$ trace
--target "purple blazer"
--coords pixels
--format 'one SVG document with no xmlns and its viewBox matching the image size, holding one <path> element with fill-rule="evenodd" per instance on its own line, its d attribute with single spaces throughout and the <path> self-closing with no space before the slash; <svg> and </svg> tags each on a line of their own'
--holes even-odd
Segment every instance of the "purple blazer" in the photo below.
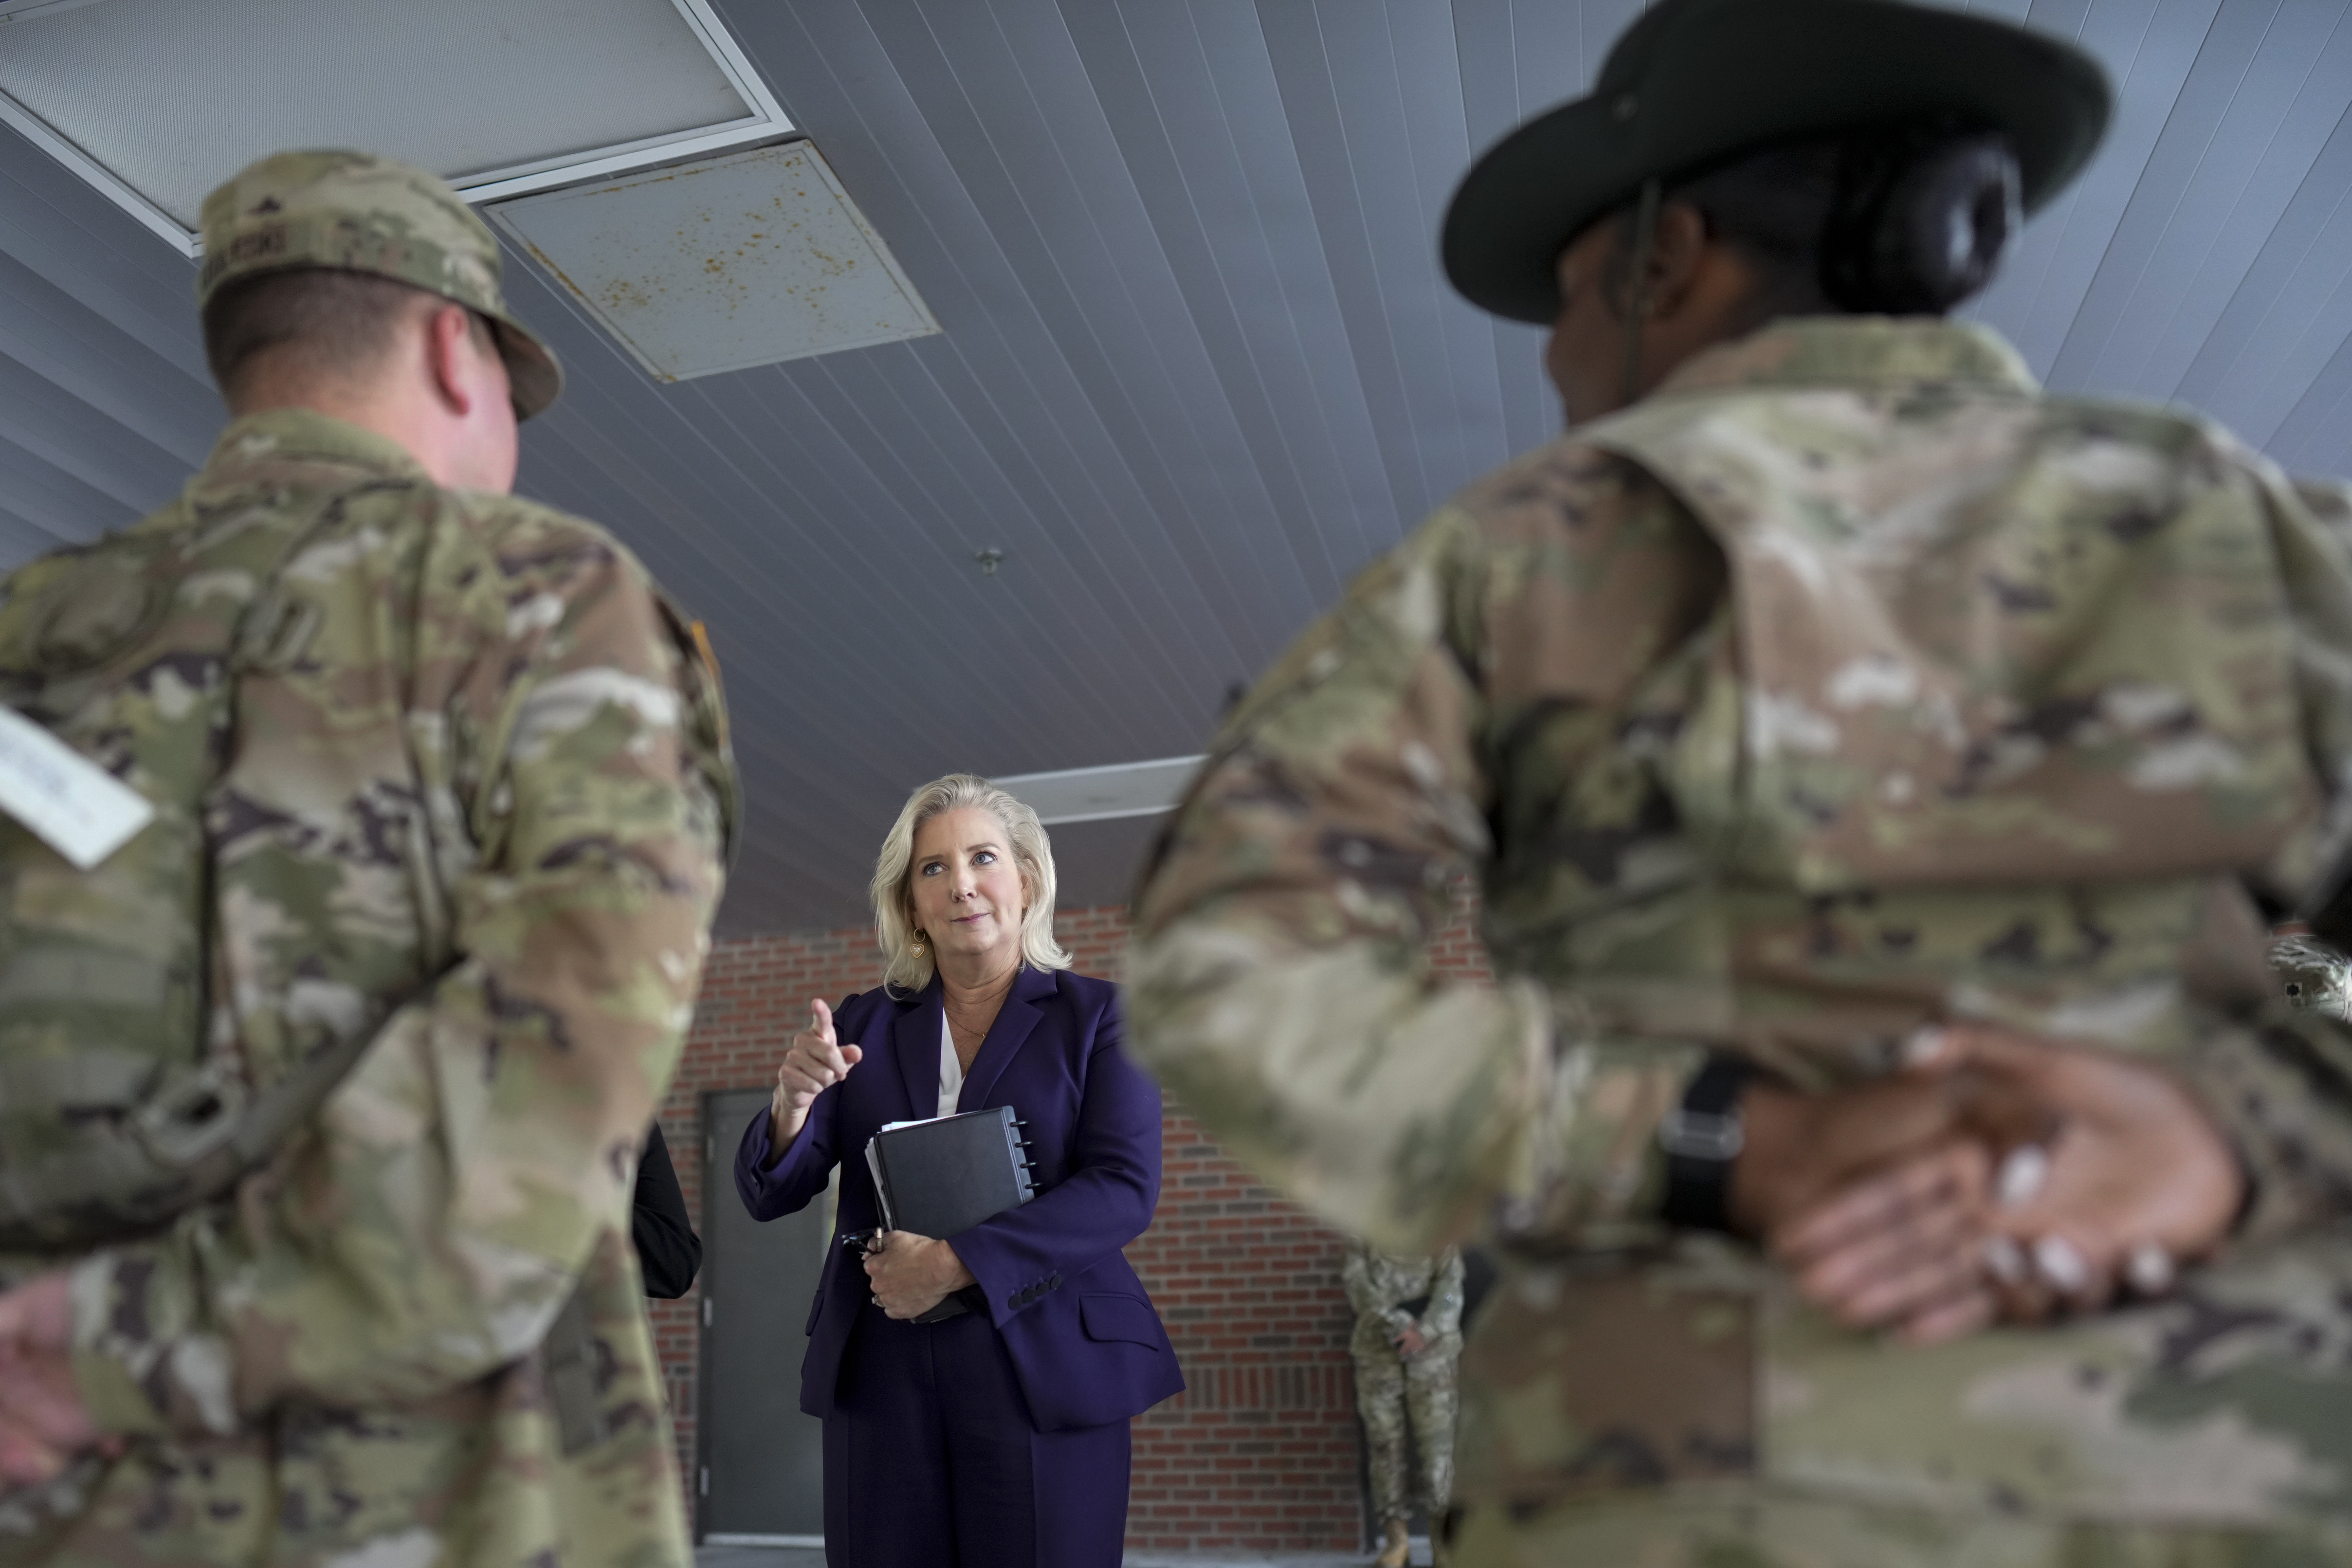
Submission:
<svg viewBox="0 0 2352 1568">
<path fill-rule="evenodd" d="M 966 1075 L 957 1107 L 964 1112 L 1011 1105 L 1024 1121 L 1038 1193 L 1032 1202 L 949 1238 L 984 1293 L 1039 1430 L 1076 1429 L 1127 1419 L 1183 1389 L 1179 1363 L 1148 1294 L 1119 1249 L 1150 1224 L 1161 1176 L 1161 1105 L 1159 1089 L 1123 1055 L 1117 987 L 1100 979 L 1024 967 Z M 922 993 L 898 999 L 881 988 L 847 997 L 835 1010 L 836 1038 L 864 1052 L 846 1078 L 818 1096 L 800 1136 L 772 1170 L 767 1110 L 756 1114 L 740 1143 L 734 1174 L 748 1212 L 763 1222 L 797 1211 L 824 1192 L 832 1167 L 842 1166 L 835 1237 L 805 1330 L 811 1342 L 803 1364 L 801 1409 L 820 1418 L 832 1414 L 842 1356 L 860 1313 L 873 1311 L 866 1276 L 837 1238 L 882 1224 L 864 1146 L 884 1123 L 936 1115 L 943 998 L 937 977 Z"/>
</svg>

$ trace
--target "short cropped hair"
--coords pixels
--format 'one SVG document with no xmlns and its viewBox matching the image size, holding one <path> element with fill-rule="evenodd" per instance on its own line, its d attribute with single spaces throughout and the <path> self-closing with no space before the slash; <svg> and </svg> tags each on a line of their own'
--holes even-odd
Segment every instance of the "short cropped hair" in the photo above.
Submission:
<svg viewBox="0 0 2352 1568">
<path fill-rule="evenodd" d="M 885 957 L 884 986 L 899 994 L 919 991 L 929 985 L 936 968 L 929 945 L 917 946 L 910 892 L 915 835 L 923 824 L 953 809 L 976 808 L 991 812 L 1002 824 L 1027 900 L 1021 924 L 1022 958 L 1031 966 L 1045 971 L 1068 968 L 1072 961 L 1052 935 L 1057 879 L 1048 837 L 1034 810 L 1006 791 L 976 775 L 959 773 L 940 778 L 915 790 L 884 839 L 870 889 L 878 944 Z"/>
<path fill-rule="evenodd" d="M 341 379 L 367 375 L 382 363 L 407 317 L 446 301 L 423 289 L 372 274 L 328 268 L 292 268 L 261 273 L 225 284 L 206 301 L 201 315 L 208 364 L 226 401 L 236 406 L 264 357 L 275 358 L 299 374 Z M 490 342 L 487 322 L 468 312 L 480 341 Z"/>
</svg>

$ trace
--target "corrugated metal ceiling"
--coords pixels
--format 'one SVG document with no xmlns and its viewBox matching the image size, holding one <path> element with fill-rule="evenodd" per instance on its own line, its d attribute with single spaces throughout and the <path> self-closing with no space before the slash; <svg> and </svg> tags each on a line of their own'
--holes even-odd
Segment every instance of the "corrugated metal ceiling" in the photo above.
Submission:
<svg viewBox="0 0 2352 1568">
<path fill-rule="evenodd" d="M 794 122 L 810 132 L 939 317 L 944 336 L 657 387 L 520 262 L 512 294 L 568 360 L 572 394 L 526 434 L 522 489 L 613 525 L 711 626 L 728 672 L 753 817 L 723 924 L 737 932 L 854 919 L 877 839 L 910 785 L 950 768 L 1020 773 L 1196 751 L 1230 687 L 1257 671 L 1356 569 L 1458 484 L 1554 430 L 1533 330 L 1489 321 L 1451 296 L 1434 265 L 1434 226 L 1466 159 L 1521 115 L 1581 89 L 1634 0 L 722 0 L 719 8 Z M 2336 0 L 2068 0 L 1979 6 L 2079 38 L 2105 59 L 2122 95 L 2116 133 L 2078 189 L 2033 224 L 2020 258 L 1977 312 L 2011 333 L 2055 386 L 2198 403 L 2296 468 L 2352 475 L 2352 32 Z M 121 524 L 164 499 L 205 452 L 217 422 L 189 306 L 190 267 L 25 142 L 0 139 L 0 560 Z M 1148 823 L 1060 829 L 1067 899 L 1118 898 Z M 971 558 L 992 545 L 1007 556 L 992 578 Z"/>
</svg>

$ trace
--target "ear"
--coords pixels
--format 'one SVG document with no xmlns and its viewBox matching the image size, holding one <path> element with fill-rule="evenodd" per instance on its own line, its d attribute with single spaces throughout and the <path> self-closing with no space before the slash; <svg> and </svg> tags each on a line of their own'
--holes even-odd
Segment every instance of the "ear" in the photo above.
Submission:
<svg viewBox="0 0 2352 1568">
<path fill-rule="evenodd" d="M 1654 321 L 1671 318 L 1690 297 L 1710 239 L 1705 216 L 1696 205 L 1685 201 L 1668 201 L 1659 211 L 1646 267 L 1646 314 Z"/>
<path fill-rule="evenodd" d="M 436 391 L 451 413 L 462 418 L 471 414 L 478 400 L 488 393 L 477 365 L 479 352 L 471 314 L 461 305 L 447 303 L 435 306 L 424 319 L 426 363 Z"/>
</svg>

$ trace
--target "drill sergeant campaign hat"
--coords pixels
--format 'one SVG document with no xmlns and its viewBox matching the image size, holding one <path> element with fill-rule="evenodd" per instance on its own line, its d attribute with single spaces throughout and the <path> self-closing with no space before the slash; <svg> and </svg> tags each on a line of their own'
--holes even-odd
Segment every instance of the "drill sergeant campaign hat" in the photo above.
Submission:
<svg viewBox="0 0 2352 1568">
<path fill-rule="evenodd" d="M 2018 160 L 2023 209 L 2030 214 L 2064 187 L 2096 149 L 2110 116 L 2112 97 L 2101 66 L 2072 44 L 2010 24 L 1893 0 L 1663 0 L 1618 37 L 1591 94 L 1526 121 L 1479 158 L 1458 187 L 1443 226 L 1442 261 L 1455 288 L 1475 305 L 1504 317 L 1547 325 L 1558 315 L 1557 257 L 1589 225 L 1633 200 L 1650 179 L 1671 180 L 1774 142 L 1871 126 L 1944 119 L 1963 129 L 2002 132 Z"/>
<path fill-rule="evenodd" d="M 237 279 L 283 268 L 324 268 L 373 274 L 450 300 L 487 319 L 509 374 L 511 395 L 519 417 L 529 418 L 552 405 L 562 389 L 562 372 L 551 350 L 507 310 L 501 290 L 502 258 L 491 232 L 446 183 L 423 170 L 386 158 L 351 151 L 298 151 L 275 154 L 250 164 L 205 197 L 201 216 L 204 258 L 196 285 L 200 310 L 222 286 Z"/>
</svg>

